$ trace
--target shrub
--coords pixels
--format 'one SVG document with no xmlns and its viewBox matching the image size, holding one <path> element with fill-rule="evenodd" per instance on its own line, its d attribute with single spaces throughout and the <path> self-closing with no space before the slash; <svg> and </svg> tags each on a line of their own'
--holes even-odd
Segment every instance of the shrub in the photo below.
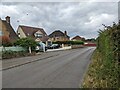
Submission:
<svg viewBox="0 0 120 90">
<path fill-rule="evenodd" d="M 27 37 L 29 38 L 25 38 L 19 39 L 13 44 L 16 45 L 21 46 L 26 48 L 29 52 L 30 54 L 32 50 L 33 51 L 34 51 L 36 46 L 37 46 L 37 42 L 34 41 L 36 40 L 32 40 L 34 39 Z"/>
<path fill-rule="evenodd" d="M 97 49 L 102 56 L 101 59 L 103 63 L 103 69 L 100 70 L 99 73 L 100 71 L 99 75 L 101 75 L 101 79 L 102 81 L 102 77 L 107 78 L 104 80 L 106 80 L 108 87 L 117 87 L 118 85 L 118 80 L 117 80 L 119 77 L 119 68 L 118 63 L 120 58 L 119 54 L 120 50 L 119 42 L 120 44 L 120 23 L 117 24 L 115 23 L 114 22 L 112 26 L 105 26 L 104 24 L 105 28 L 104 30 L 100 30 L 99 32 L 99 36 L 97 40 Z"/>
<path fill-rule="evenodd" d="M 11 58 L 24 56 L 28 56 L 28 53 L 25 51 L 13 51 L 9 50 L 7 51 L 3 51 L 2 54 L 2 59 L 7 59 Z"/>
<path fill-rule="evenodd" d="M 119 62 L 120 58 L 120 43 L 119 45 L 120 41 L 120 21 L 119 24 L 113 23 L 113 25 L 111 26 L 105 26 L 104 24 L 105 28 L 104 30 L 100 30 L 99 33 L 99 37 L 97 39 L 97 48 L 95 53 L 94 54 L 93 60 L 90 66 L 87 76 L 86 75 L 85 80 L 83 86 L 84 88 L 88 87 L 86 88 L 97 88 L 95 87 L 100 88 L 118 88 L 119 86 L 119 79 L 118 81 L 119 77 L 120 69 L 119 65 L 120 61 Z"/>
<path fill-rule="evenodd" d="M 82 41 L 55 41 L 57 42 L 53 42 L 53 44 L 62 44 L 75 45 L 83 45 L 85 43 Z"/>
<path fill-rule="evenodd" d="M 10 50 L 8 51 L 3 51 L 2 53 L 2 57 L 3 59 L 12 58 L 14 56 L 14 52 Z"/>
</svg>

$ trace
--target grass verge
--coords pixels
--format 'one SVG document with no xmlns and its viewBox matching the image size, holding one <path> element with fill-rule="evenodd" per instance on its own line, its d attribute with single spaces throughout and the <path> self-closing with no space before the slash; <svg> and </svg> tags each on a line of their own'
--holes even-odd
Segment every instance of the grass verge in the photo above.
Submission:
<svg viewBox="0 0 120 90">
<path fill-rule="evenodd" d="M 103 58 L 104 54 L 103 56 L 102 53 L 101 53 L 96 49 L 94 53 L 93 52 L 92 61 L 86 74 L 83 81 L 82 87 L 85 88 L 118 88 L 119 86 L 118 77 L 119 79 L 119 70 L 120 70 L 118 66 L 118 63 L 108 60 L 104 60 Z"/>
</svg>

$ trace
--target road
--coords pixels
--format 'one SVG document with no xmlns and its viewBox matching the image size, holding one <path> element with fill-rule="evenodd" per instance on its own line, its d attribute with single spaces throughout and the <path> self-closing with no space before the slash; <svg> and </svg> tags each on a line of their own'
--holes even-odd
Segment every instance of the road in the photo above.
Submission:
<svg viewBox="0 0 120 90">
<path fill-rule="evenodd" d="M 51 52 L 49 53 L 57 53 L 60 55 L 49 58 L 35 62 L 21 66 L 6 70 L 2 71 L 2 87 L 5 88 L 79 88 L 81 85 L 83 78 L 84 75 L 87 69 L 90 62 L 90 59 L 92 54 L 95 49 L 95 47 L 89 47 L 85 48 L 75 49 L 63 51 Z"/>
</svg>

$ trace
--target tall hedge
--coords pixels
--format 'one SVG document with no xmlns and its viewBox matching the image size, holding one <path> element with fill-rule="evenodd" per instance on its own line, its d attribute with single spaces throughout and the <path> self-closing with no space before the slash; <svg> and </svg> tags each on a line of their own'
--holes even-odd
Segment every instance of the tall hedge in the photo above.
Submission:
<svg viewBox="0 0 120 90">
<path fill-rule="evenodd" d="M 100 30 L 99 33 L 99 37 L 97 39 L 97 49 L 102 55 L 101 59 L 103 63 L 103 69 L 100 70 L 99 73 L 100 71 L 99 75 L 102 76 L 98 78 L 104 79 L 108 81 L 108 86 L 113 87 L 117 87 L 119 84 L 119 80 L 118 82 L 119 78 L 120 68 L 119 69 L 120 57 L 120 21 L 118 24 L 114 23 L 113 24 L 112 26 L 105 26 L 104 24 L 105 29 L 104 27 L 104 30 Z"/>
</svg>

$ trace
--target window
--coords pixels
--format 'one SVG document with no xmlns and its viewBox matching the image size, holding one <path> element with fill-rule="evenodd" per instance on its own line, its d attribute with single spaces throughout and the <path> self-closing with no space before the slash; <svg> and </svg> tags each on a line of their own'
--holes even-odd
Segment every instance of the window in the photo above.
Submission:
<svg viewBox="0 0 120 90">
<path fill-rule="evenodd" d="M 60 37 L 56 37 L 57 41 L 59 38 Z"/>
<path fill-rule="evenodd" d="M 18 33 L 18 37 L 20 37 L 20 33 Z"/>
<path fill-rule="evenodd" d="M 4 35 L 3 34 L 2 30 L 1 32 L 0 30 L 0 36 Z"/>
<path fill-rule="evenodd" d="M 39 33 L 35 33 L 35 37 L 40 38 L 42 38 L 43 35 Z"/>
</svg>

